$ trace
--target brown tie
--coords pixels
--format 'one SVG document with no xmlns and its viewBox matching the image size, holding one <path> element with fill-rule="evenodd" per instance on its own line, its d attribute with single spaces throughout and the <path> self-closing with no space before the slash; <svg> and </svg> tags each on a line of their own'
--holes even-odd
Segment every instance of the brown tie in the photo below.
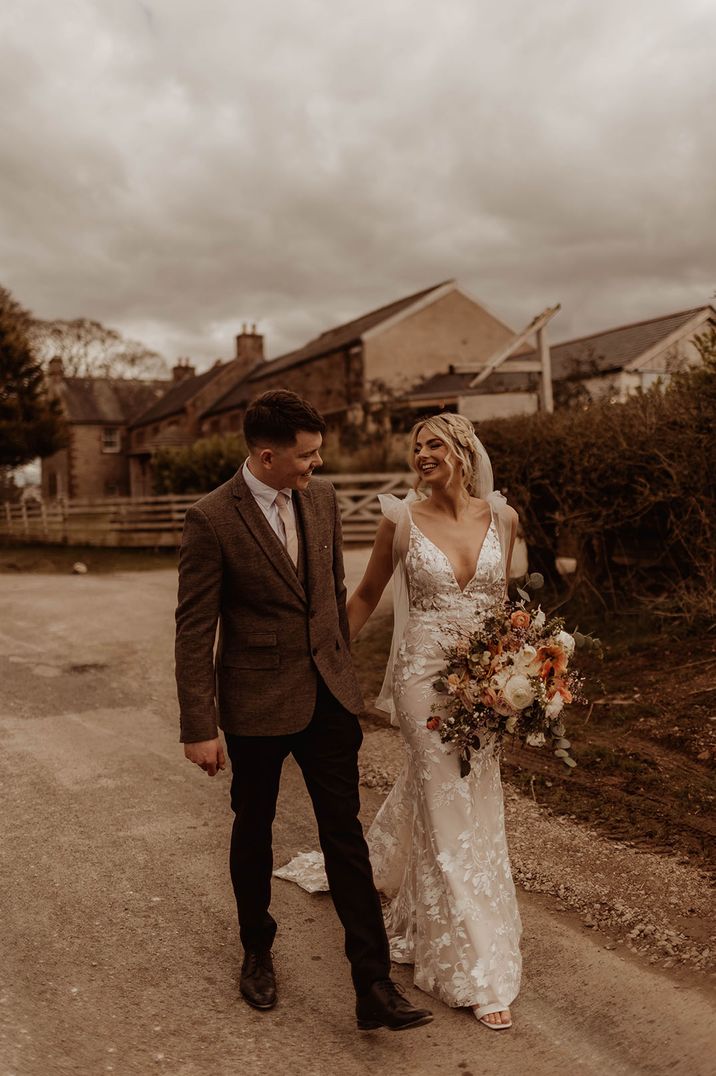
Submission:
<svg viewBox="0 0 716 1076">
<path fill-rule="evenodd" d="M 282 492 L 278 492 L 275 499 L 275 504 L 277 505 L 279 517 L 283 525 L 286 539 L 286 550 L 294 566 L 297 567 L 298 557 L 298 539 L 295 521 L 293 514 L 289 507 L 290 503 L 290 498 Z"/>
</svg>

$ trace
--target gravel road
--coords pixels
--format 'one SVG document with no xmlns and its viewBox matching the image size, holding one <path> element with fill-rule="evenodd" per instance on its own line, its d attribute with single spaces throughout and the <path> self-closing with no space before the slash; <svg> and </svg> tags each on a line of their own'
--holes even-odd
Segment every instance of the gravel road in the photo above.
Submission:
<svg viewBox="0 0 716 1076">
<path fill-rule="evenodd" d="M 575 1072 L 589 1074 L 688 1073 L 692 1076 L 713 1072 L 712 995 L 702 971 L 711 896 L 704 880 L 687 866 L 605 841 L 569 820 L 551 818 L 530 800 L 506 790 L 510 840 L 525 928 L 523 990 L 514 1008 L 515 1028 L 500 1036 L 478 1026 L 471 1014 L 434 1004 L 435 1023 L 404 1035 L 355 1032 L 349 973 L 331 900 L 277 881 L 273 905 L 281 926 L 275 949 L 281 1000 L 274 1012 L 258 1014 L 239 1001 L 237 983 L 240 959 L 226 859 L 229 830 L 228 773 L 211 780 L 184 761 L 177 738 L 172 668 L 172 618 L 176 584 L 171 570 L 98 576 L 0 576 L 0 723 L 4 838 L 0 851 L 0 886 L 5 940 L 0 978 L 0 1075 L 23 1076 L 166 1073 L 170 1076 L 260 1076 L 281 1073 L 352 1076 L 363 1072 L 423 1076 Z M 315 827 L 297 769 L 288 763 L 276 827 L 276 861 L 316 846 Z M 401 757 L 396 732 L 368 722 L 363 756 L 365 820 L 369 822 Z M 349 552 L 349 579 L 360 573 L 365 554 Z M 418 1000 L 407 968 L 396 968 L 396 979 Z"/>
</svg>

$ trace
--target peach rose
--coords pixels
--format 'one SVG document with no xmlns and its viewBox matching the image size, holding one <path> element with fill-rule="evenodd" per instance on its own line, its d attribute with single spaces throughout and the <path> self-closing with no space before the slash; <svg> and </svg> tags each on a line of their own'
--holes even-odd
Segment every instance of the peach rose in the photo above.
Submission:
<svg viewBox="0 0 716 1076">
<path fill-rule="evenodd" d="M 480 696 L 480 701 L 485 705 L 493 708 L 497 700 L 497 694 L 488 686 L 483 689 L 483 690 Z"/>
<path fill-rule="evenodd" d="M 556 676 L 560 676 L 566 671 L 567 665 L 567 657 L 564 650 L 559 646 L 555 644 L 542 646 L 537 649 L 537 657 L 541 664 L 540 677 L 545 680 L 553 673 Z"/>
<path fill-rule="evenodd" d="M 530 626 L 531 618 L 529 613 L 525 610 L 515 610 L 511 615 L 510 620 L 511 626 L 515 629 L 526 629 Z"/>
</svg>

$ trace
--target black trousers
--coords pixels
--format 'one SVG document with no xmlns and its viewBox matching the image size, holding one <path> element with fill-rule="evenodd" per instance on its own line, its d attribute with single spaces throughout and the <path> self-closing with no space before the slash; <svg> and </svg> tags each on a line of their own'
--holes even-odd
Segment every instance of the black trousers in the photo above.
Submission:
<svg viewBox="0 0 716 1076">
<path fill-rule="evenodd" d="M 374 885 L 366 844 L 358 816 L 360 805 L 357 755 L 363 736 L 358 719 L 343 708 L 320 680 L 316 704 L 311 723 L 301 732 L 280 736 L 243 736 L 226 734 L 226 743 L 232 766 L 231 804 L 235 814 L 230 849 L 230 871 L 237 904 L 241 940 L 244 947 L 271 947 L 278 927 L 269 911 L 273 863 L 272 831 L 283 761 L 291 753 L 301 769 L 313 806 L 331 894 L 345 933 L 345 951 L 350 962 L 354 985 L 358 994 L 366 991 L 372 982 L 389 977 L 390 957 L 379 897 Z"/>
</svg>

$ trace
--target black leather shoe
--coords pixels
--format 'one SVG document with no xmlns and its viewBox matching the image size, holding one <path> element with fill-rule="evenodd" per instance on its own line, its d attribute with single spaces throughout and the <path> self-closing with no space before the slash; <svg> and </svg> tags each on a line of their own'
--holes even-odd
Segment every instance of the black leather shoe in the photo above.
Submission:
<svg viewBox="0 0 716 1076">
<path fill-rule="evenodd" d="M 240 989 L 241 993 L 248 1003 L 257 1009 L 266 1010 L 273 1008 L 277 1002 L 276 985 L 271 952 L 266 949 L 247 949 L 243 961 L 240 980 Z"/>
<path fill-rule="evenodd" d="M 374 982 L 366 994 L 358 995 L 356 1003 L 357 1026 L 361 1030 L 372 1030 L 382 1027 L 387 1027 L 391 1030 L 402 1030 L 422 1026 L 432 1021 L 433 1015 L 430 1010 L 414 1008 L 391 979 Z"/>
</svg>

